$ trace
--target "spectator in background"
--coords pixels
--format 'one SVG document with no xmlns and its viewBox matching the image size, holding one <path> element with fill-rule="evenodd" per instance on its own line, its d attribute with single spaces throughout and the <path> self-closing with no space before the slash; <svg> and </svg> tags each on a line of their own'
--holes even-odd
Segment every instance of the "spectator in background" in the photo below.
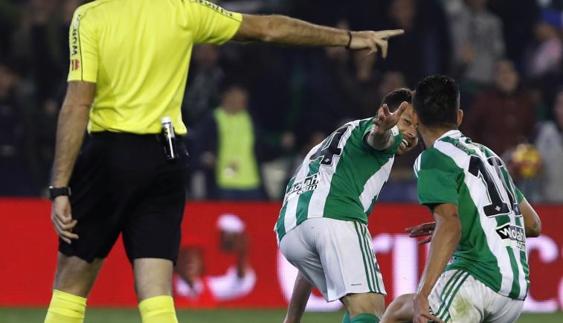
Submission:
<svg viewBox="0 0 563 323">
<path fill-rule="evenodd" d="M 25 119 L 26 113 L 25 108 L 17 93 L 17 87 L 19 76 L 10 68 L 4 63 L 0 62 L 0 196 L 36 195 L 37 191 L 31 177 L 27 161 L 30 159 L 29 140 L 26 131 L 26 126 L 29 127 Z"/>
<path fill-rule="evenodd" d="M 347 65 L 337 69 L 337 76 L 338 87 L 341 88 L 346 99 L 341 105 L 335 108 L 345 112 L 344 118 L 338 120 L 338 124 L 334 124 L 333 127 L 354 119 L 370 117 L 374 115 L 377 104 L 377 86 L 378 84 L 376 74 L 374 71 L 374 65 L 377 58 L 373 55 L 367 55 L 367 52 L 358 51 L 351 54 L 352 65 L 349 69 Z"/>
<path fill-rule="evenodd" d="M 264 137 L 248 111 L 248 93 L 246 89 L 238 85 L 232 85 L 224 91 L 221 105 L 212 112 L 211 116 L 201 124 L 197 138 L 197 144 L 201 144 L 200 165 L 208 171 L 208 178 L 207 185 L 212 197 L 229 200 L 261 200 L 266 198 L 262 184 L 260 165 L 262 161 L 276 157 L 277 153 L 292 148 L 293 142 L 281 141 L 287 146 L 281 147 L 275 147 L 264 141 Z"/>
<path fill-rule="evenodd" d="M 178 303 L 182 305 L 191 305 L 209 307 L 217 306 L 221 302 L 233 300 L 246 296 L 254 289 L 256 281 L 256 275 L 249 261 L 248 235 L 246 231 L 245 224 L 236 214 L 223 214 L 218 218 L 217 227 L 220 233 L 219 247 L 223 253 L 236 255 L 236 263 L 228 268 L 224 275 L 217 276 L 205 275 L 204 248 L 207 243 L 193 236 L 187 236 L 182 242 L 175 271 L 174 286 L 174 294 Z"/>
<path fill-rule="evenodd" d="M 297 128 L 299 139 L 305 139 L 315 132 L 328 132 L 344 120 L 350 118 L 350 114 L 354 114 L 352 110 L 356 108 L 351 102 L 350 92 L 356 88 L 356 69 L 353 62 L 352 53 L 343 48 L 324 48 L 308 58 L 303 76 L 306 80 L 303 85 L 305 89 L 302 94 L 302 103 L 300 111 L 300 124 Z M 349 29 L 348 21 L 342 20 L 335 26 L 338 28 Z M 365 76 L 372 77 L 372 70 L 368 67 L 367 73 L 359 73 Z M 319 118 L 320 114 L 324 117 Z M 366 57 L 367 61 L 371 59 Z"/>
<path fill-rule="evenodd" d="M 185 122 L 189 125 L 198 123 L 212 108 L 217 106 L 220 102 L 220 87 L 225 74 L 219 63 L 220 52 L 218 47 L 213 45 L 201 45 L 195 47 L 193 57 L 193 66 L 190 77 L 190 85 L 187 89 L 185 98 L 182 105 L 182 111 Z"/>
<path fill-rule="evenodd" d="M 335 25 L 341 17 L 349 15 L 350 9 L 350 5 L 347 1 L 333 0 L 310 0 L 306 1 L 300 0 L 287 0 L 289 7 L 291 16 L 315 23 L 327 25 Z"/>
<path fill-rule="evenodd" d="M 543 172 L 541 175 L 540 195 L 542 200 L 548 202 L 563 203 L 563 88 L 560 88 L 555 101 L 554 110 L 554 121 L 547 121 L 541 124 L 539 128 L 539 133 L 536 142 L 536 146 L 542 156 L 543 162 Z"/>
<path fill-rule="evenodd" d="M 525 65 L 525 57 L 526 51 L 534 38 L 534 29 L 540 17 L 540 9 L 538 3 L 541 1 L 535 0 L 489 0 L 489 6 L 491 11 L 501 19 L 503 30 L 503 37 L 505 41 L 506 57 L 513 61 L 518 71 L 523 72 Z"/>
<path fill-rule="evenodd" d="M 19 21 L 21 8 L 13 1 L 4 0 L 0 0 L 0 58 L 5 58 L 12 55 L 12 46 L 13 40 L 12 38 L 14 30 L 16 29 Z"/>
<path fill-rule="evenodd" d="M 440 73 L 446 73 L 449 67 L 451 45 L 448 27 L 448 22 L 443 7 L 438 1 L 432 0 L 419 1 L 415 0 L 391 0 L 387 11 L 388 27 L 405 29 L 403 37 L 393 40 L 393 48 L 388 58 L 381 63 L 385 70 L 399 71 L 404 74 L 407 79 L 407 84 L 412 86 L 427 74 Z"/>
<path fill-rule="evenodd" d="M 536 43 L 532 51 L 528 67 L 528 75 L 535 79 L 542 78 L 548 74 L 560 72 L 563 55 L 563 44 L 557 29 L 548 23 L 542 22 L 537 25 L 535 29 Z"/>
<path fill-rule="evenodd" d="M 383 74 L 380 82 L 377 89 L 377 99 L 375 103 L 382 102 L 385 95 L 391 92 L 396 89 L 401 88 L 407 88 L 405 76 L 401 72 L 395 71 L 388 71 Z"/>
<path fill-rule="evenodd" d="M 65 86 L 66 72 L 68 65 L 68 56 L 64 56 L 68 51 L 68 21 L 70 17 L 62 17 L 70 9 L 61 11 L 57 0 L 30 0 L 24 7 L 20 26 L 14 37 L 15 53 L 25 61 L 35 86 L 35 95 L 39 103 L 61 94 Z M 75 0 L 74 6 L 78 5 Z"/>
<path fill-rule="evenodd" d="M 235 200 L 259 200 L 264 198 L 258 161 L 255 150 L 256 138 L 255 125 L 248 111 L 248 91 L 240 86 L 231 86 L 224 92 L 221 105 L 213 111 L 211 119 L 205 123 L 204 134 L 199 140 L 208 144 L 201 156 L 201 162 L 208 170 L 212 170 L 217 194 L 217 198 Z"/>
<path fill-rule="evenodd" d="M 443 2 L 436 0 L 418 1 L 420 9 L 417 19 L 417 28 L 421 29 L 421 35 L 422 41 L 421 54 L 424 58 L 423 64 L 424 72 L 424 76 L 431 74 L 441 74 L 450 73 L 452 62 L 452 54 L 453 46 L 451 38 L 448 17 L 445 10 Z"/>
<path fill-rule="evenodd" d="M 487 0 L 465 0 L 458 6 L 450 6 L 450 17 L 451 33 L 454 49 L 454 67 L 456 74 L 460 76 L 463 81 L 467 81 L 472 85 L 489 85 L 493 80 L 493 73 L 495 62 L 504 56 L 505 48 L 502 31 L 502 25 L 501 20 L 487 9 Z M 470 87 L 465 89 L 462 93 L 473 92 Z"/>
<path fill-rule="evenodd" d="M 405 33 L 402 38 L 394 40 L 393 47 L 393 51 L 383 63 L 383 67 L 387 70 L 399 71 L 408 77 L 408 84 L 413 84 L 421 78 L 424 74 L 424 60 L 422 48 L 426 45 L 422 43 L 421 30 L 417 24 L 418 7 L 416 0 L 392 0 L 387 11 L 389 23 L 389 26 L 404 29 Z M 417 56 L 412 54 L 417 52 Z"/>
<path fill-rule="evenodd" d="M 33 132 L 34 140 L 33 149 L 37 164 L 36 166 L 39 173 L 37 177 L 42 190 L 46 190 L 50 179 L 51 168 L 54 155 L 57 121 L 60 104 L 57 100 L 51 99 L 46 99 L 38 106 L 33 110 L 33 120 L 34 128 Z"/>
<path fill-rule="evenodd" d="M 519 75 L 511 61 L 501 60 L 496 63 L 495 72 L 495 87 L 491 90 L 485 92 L 477 97 L 474 104 L 466 114 L 464 125 L 464 131 L 477 142 L 484 144 L 501 155 L 517 145 L 530 139 L 533 133 L 536 121 L 535 107 L 529 94 L 521 87 Z"/>
</svg>

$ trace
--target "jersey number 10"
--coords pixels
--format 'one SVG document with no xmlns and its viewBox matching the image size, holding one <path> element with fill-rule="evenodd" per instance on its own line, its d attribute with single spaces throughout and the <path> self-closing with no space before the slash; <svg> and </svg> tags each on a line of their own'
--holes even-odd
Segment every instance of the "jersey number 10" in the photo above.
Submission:
<svg viewBox="0 0 563 323">
<path fill-rule="evenodd" d="M 506 180 L 503 175 L 499 167 L 504 167 L 502 161 L 497 157 L 490 157 L 487 161 L 490 166 L 495 168 L 496 174 L 500 179 L 500 183 L 498 183 L 498 179 L 489 171 L 490 167 L 486 167 L 483 160 L 477 156 L 471 156 L 469 168 L 469 172 L 473 175 L 480 178 L 487 187 L 487 191 L 491 204 L 487 205 L 483 207 L 484 212 L 487 216 L 491 217 L 510 213 L 512 210 L 516 214 L 520 214 L 519 208 L 513 193 L 513 189 L 511 183 Z M 501 194 L 500 189 L 504 190 L 509 199 L 508 203 L 504 202 Z"/>
</svg>

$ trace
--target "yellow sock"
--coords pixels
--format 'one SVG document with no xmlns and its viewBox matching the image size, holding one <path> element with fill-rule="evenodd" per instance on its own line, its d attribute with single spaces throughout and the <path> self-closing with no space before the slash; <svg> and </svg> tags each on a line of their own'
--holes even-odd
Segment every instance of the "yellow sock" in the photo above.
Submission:
<svg viewBox="0 0 563 323">
<path fill-rule="evenodd" d="M 144 300 L 139 303 L 139 309 L 141 314 L 142 322 L 145 323 L 178 323 L 175 311 L 173 298 L 170 296 L 156 296 Z"/>
<path fill-rule="evenodd" d="M 53 294 L 44 323 L 83 323 L 85 315 L 86 305 L 86 298 L 74 295 L 57 290 L 53 290 Z"/>
</svg>

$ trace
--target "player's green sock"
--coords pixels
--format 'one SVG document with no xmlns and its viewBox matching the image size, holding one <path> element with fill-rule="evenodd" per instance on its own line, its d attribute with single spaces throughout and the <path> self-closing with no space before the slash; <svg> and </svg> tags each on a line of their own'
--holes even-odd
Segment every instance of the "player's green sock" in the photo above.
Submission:
<svg viewBox="0 0 563 323">
<path fill-rule="evenodd" d="M 342 323 L 351 323 L 350 317 L 348 312 L 346 311 L 345 311 L 342 321 Z"/>
<path fill-rule="evenodd" d="M 364 313 L 363 313 L 353 317 L 350 322 L 353 323 L 379 323 L 380 321 L 378 317 L 372 314 Z"/>
</svg>

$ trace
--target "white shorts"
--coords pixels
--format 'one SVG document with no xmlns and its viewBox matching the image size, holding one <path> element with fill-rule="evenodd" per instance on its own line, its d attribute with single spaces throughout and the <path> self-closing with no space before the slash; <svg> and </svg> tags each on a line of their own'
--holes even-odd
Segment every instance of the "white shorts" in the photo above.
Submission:
<svg viewBox="0 0 563 323">
<path fill-rule="evenodd" d="M 339 220 L 327 218 L 312 218 L 305 221 L 286 234 L 280 243 L 280 250 L 287 260 L 296 267 L 313 285 L 319 289 L 327 301 L 335 301 L 348 294 L 367 293 L 385 294 L 382 276 L 375 258 L 372 247 L 372 240 L 366 225 L 356 222 Z"/>
<path fill-rule="evenodd" d="M 523 301 L 513 299 L 499 294 L 476 279 L 467 272 L 460 270 L 448 270 L 442 274 L 433 289 L 429 299 L 431 309 L 435 316 L 446 322 L 465 323 L 485 322 L 498 323 L 504 323 L 515 322 L 520 315 L 523 307 Z"/>
</svg>

